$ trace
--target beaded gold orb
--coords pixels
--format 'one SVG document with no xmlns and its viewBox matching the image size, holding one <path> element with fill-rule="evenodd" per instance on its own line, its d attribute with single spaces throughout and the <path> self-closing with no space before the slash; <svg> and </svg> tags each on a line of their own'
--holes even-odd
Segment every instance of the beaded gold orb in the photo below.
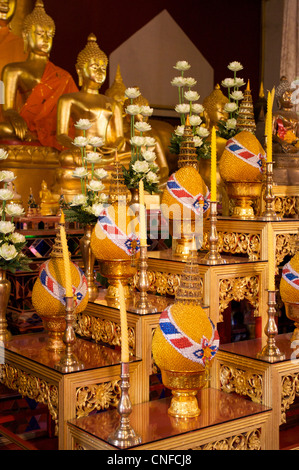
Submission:
<svg viewBox="0 0 299 470">
<path fill-rule="evenodd" d="M 299 340 L 299 252 L 297 252 L 289 262 L 285 264 L 282 270 L 282 276 L 280 282 L 280 293 L 281 299 L 285 306 L 285 311 L 287 318 L 294 322 L 295 328 L 291 337 L 291 341 Z"/>
<path fill-rule="evenodd" d="M 38 276 L 35 282 L 32 292 L 32 304 L 37 314 L 41 317 L 44 327 L 48 334 L 48 338 L 47 349 L 53 351 L 59 351 L 65 348 L 63 337 L 66 326 L 65 318 L 66 312 L 65 290 L 66 282 L 64 264 L 60 242 L 60 237 L 57 236 L 55 244 L 51 254 L 51 258 L 41 265 Z M 83 272 L 75 263 L 71 262 L 71 276 L 74 295 L 74 301 L 75 307 L 74 314 L 77 314 L 85 310 L 88 302 L 88 289 L 86 277 Z"/>
</svg>

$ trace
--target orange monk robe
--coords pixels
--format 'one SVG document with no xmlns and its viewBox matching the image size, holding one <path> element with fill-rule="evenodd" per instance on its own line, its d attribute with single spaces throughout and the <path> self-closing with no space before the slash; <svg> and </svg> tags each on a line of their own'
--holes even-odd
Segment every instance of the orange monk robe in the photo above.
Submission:
<svg viewBox="0 0 299 470">
<path fill-rule="evenodd" d="M 4 26 L 0 28 L 0 77 L 3 69 L 8 63 L 17 62 L 22 62 L 26 60 L 28 54 L 24 53 L 24 43 L 22 38 L 16 35 L 10 30 L 8 26 Z M 2 109 L 0 109 L 0 122 L 4 119 L 2 115 Z"/>
<path fill-rule="evenodd" d="M 78 89 L 72 77 L 68 72 L 48 61 L 40 83 L 34 87 L 26 102 L 20 111 L 20 115 L 23 117 L 27 124 L 28 128 L 42 146 L 49 146 L 61 150 L 62 148 L 58 143 L 56 139 L 57 115 L 57 103 L 61 95 L 69 93 L 78 92 Z"/>
</svg>

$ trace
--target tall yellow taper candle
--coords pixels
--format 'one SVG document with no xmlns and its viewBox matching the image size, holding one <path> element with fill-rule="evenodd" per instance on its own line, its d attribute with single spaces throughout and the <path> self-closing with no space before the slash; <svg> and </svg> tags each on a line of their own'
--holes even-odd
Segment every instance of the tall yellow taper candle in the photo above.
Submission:
<svg viewBox="0 0 299 470">
<path fill-rule="evenodd" d="M 120 311 L 121 333 L 121 362 L 129 362 L 129 348 L 128 335 L 127 314 L 125 300 L 124 290 L 121 281 L 119 281 L 119 295 Z"/>
<path fill-rule="evenodd" d="M 267 102 L 267 109 L 266 126 L 267 146 L 267 162 L 272 162 L 272 101 L 273 103 L 272 95 L 269 91 L 268 93 Z"/>
<path fill-rule="evenodd" d="M 215 202 L 217 197 L 216 186 L 216 173 L 217 163 L 216 142 L 216 131 L 215 127 L 212 128 L 211 139 L 211 202 Z"/>
<path fill-rule="evenodd" d="M 64 223 L 65 221 L 64 214 L 62 211 L 61 215 L 60 224 L 60 234 L 62 247 L 63 251 L 63 255 L 65 274 L 65 287 L 66 291 L 65 293 L 66 297 L 73 297 L 73 293 L 71 275 L 71 268 L 68 248 Z"/>
<path fill-rule="evenodd" d="M 268 290 L 273 291 L 275 290 L 275 261 L 274 242 L 274 234 L 273 229 L 271 223 L 269 223 L 268 226 Z"/>
<path fill-rule="evenodd" d="M 139 215 L 140 223 L 139 221 L 140 231 L 140 246 L 145 246 L 147 245 L 146 226 L 146 217 L 144 199 L 144 185 L 143 180 L 139 180 Z"/>
</svg>

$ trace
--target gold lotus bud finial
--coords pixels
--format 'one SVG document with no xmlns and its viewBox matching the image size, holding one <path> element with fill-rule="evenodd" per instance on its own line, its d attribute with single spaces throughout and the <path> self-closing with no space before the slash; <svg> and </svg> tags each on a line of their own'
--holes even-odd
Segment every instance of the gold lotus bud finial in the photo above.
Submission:
<svg viewBox="0 0 299 470">
<path fill-rule="evenodd" d="M 263 83 L 262 81 L 260 85 L 259 96 L 260 98 L 264 98 L 265 94 L 264 93 L 264 88 Z"/>
<path fill-rule="evenodd" d="M 86 46 L 83 49 L 78 55 L 77 58 L 76 68 L 80 70 L 82 70 L 82 69 L 87 62 L 91 59 L 101 59 L 107 67 L 108 62 L 108 59 L 106 55 L 100 48 L 97 43 L 97 38 L 92 32 L 88 37 Z"/>
<path fill-rule="evenodd" d="M 125 93 L 126 87 L 123 81 L 120 70 L 120 66 L 118 64 L 114 81 L 111 86 L 111 87 L 106 90 L 105 95 L 111 98 L 115 99 L 115 101 L 119 102 L 123 105 L 126 99 Z"/>
<path fill-rule="evenodd" d="M 55 32 L 55 25 L 54 21 L 45 11 L 44 4 L 42 0 L 37 0 L 34 8 L 31 13 L 26 16 L 23 23 L 23 34 L 26 34 L 31 31 L 32 27 L 36 25 L 42 26 L 49 27 L 53 29 L 53 36 Z"/>
<path fill-rule="evenodd" d="M 252 91 L 250 89 L 250 80 L 248 79 L 246 90 L 246 91 L 250 92 L 248 91 Z"/>
</svg>

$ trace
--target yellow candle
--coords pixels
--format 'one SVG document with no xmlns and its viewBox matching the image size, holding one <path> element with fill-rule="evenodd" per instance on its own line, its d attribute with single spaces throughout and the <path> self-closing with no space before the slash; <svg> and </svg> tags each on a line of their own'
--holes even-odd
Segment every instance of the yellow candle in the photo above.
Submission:
<svg viewBox="0 0 299 470">
<path fill-rule="evenodd" d="M 272 162 L 272 104 L 273 98 L 272 100 L 272 95 L 269 91 L 268 93 L 267 104 L 267 111 L 266 126 L 267 146 L 267 162 Z"/>
<path fill-rule="evenodd" d="M 211 201 L 214 202 L 216 201 L 216 172 L 217 159 L 216 146 L 216 131 L 215 127 L 212 128 L 211 141 Z"/>
<path fill-rule="evenodd" d="M 273 229 L 271 223 L 269 223 L 268 226 L 268 290 L 273 291 L 275 290 L 275 260 L 274 241 L 274 234 Z"/>
<path fill-rule="evenodd" d="M 143 180 L 139 180 L 139 216 L 140 222 L 139 220 L 140 234 L 140 246 L 145 246 L 147 245 L 146 226 L 146 217 L 144 199 L 144 187 Z"/>
<path fill-rule="evenodd" d="M 66 291 L 65 293 L 66 297 L 73 297 L 73 293 L 71 277 L 71 268 L 68 248 L 65 229 L 64 225 L 64 216 L 63 211 L 61 215 L 60 226 L 60 234 L 62 247 L 63 251 L 63 255 L 65 274 L 65 287 Z"/>
<path fill-rule="evenodd" d="M 121 362 L 129 362 L 129 350 L 128 333 L 127 316 L 125 300 L 123 285 L 122 284 L 120 280 L 119 283 L 119 292 L 120 312 L 121 334 Z"/>
</svg>

